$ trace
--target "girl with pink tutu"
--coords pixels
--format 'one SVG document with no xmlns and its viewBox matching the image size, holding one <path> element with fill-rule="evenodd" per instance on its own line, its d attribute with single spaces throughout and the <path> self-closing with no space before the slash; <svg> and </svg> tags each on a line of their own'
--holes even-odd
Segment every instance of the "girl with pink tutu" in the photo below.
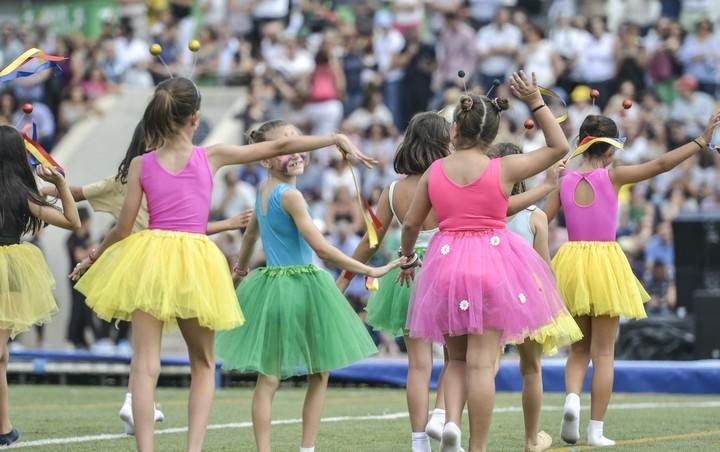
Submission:
<svg viewBox="0 0 720 452">
<path fill-rule="evenodd" d="M 507 99 L 464 95 L 456 108 L 451 133 L 456 153 L 434 162 L 418 183 L 414 200 L 403 224 L 401 253 L 408 259 L 399 278 L 405 281 L 412 280 L 419 261 L 414 251 L 416 240 L 430 209 L 434 209 L 440 228 L 429 243 L 422 273 L 414 285 L 408 316 L 409 335 L 447 344 L 449 361 L 446 371 L 446 420 L 441 443 L 441 452 L 456 452 L 461 450 L 460 418 L 467 395 L 470 418 L 470 451 L 482 452 L 486 450 L 494 397 L 494 371 L 499 345 L 509 342 L 519 342 L 556 323 L 566 312 L 548 264 L 519 236 L 506 230 L 508 199 L 514 184 L 543 171 L 561 159 L 568 150 L 568 143 L 554 116 L 542 101 L 534 76 L 532 82 L 521 72 L 512 75 L 511 92 L 528 104 L 544 134 L 547 147 L 526 155 L 514 155 L 492 160 L 486 155 L 498 131 L 500 113 L 510 107 Z"/>
</svg>

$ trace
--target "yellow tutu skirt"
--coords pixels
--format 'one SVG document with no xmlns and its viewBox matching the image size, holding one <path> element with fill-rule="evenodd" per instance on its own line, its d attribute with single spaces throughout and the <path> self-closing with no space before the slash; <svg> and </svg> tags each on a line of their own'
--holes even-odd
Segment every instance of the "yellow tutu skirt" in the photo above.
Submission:
<svg viewBox="0 0 720 452">
<path fill-rule="evenodd" d="M 633 273 L 627 258 L 617 242 L 590 242 L 579 241 L 564 243 L 552 261 L 552 265 L 560 291 L 572 316 L 599 316 L 624 317 L 628 319 L 642 319 L 647 316 L 643 304 L 651 298 Z"/>
<path fill-rule="evenodd" d="M 41 251 L 36 247 L 27 243 L 15 245 L 0 246 L 0 329 L 10 331 L 10 337 L 14 338 L 17 334 L 29 329 L 34 325 L 40 325 L 48 321 L 58 310 L 53 294 L 54 280 Z"/>
<path fill-rule="evenodd" d="M 150 314 L 165 324 L 165 330 L 174 329 L 178 319 L 197 319 L 200 325 L 215 330 L 224 330 L 239 327 L 245 322 L 239 306 L 226 259 L 216 245 L 204 235 L 182 232 L 155 230 L 145 230 L 132 235 L 108 248 L 78 282 L 75 288 L 86 296 L 86 303 L 103 319 L 109 321 L 116 319 L 130 321 L 133 312 L 138 310 Z"/>
</svg>

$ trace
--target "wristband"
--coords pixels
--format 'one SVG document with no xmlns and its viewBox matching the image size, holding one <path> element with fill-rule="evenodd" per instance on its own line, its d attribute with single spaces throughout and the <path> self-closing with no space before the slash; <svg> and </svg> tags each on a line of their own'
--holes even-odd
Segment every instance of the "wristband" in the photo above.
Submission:
<svg viewBox="0 0 720 452">
<path fill-rule="evenodd" d="M 420 265 L 420 261 L 419 259 L 415 253 L 413 253 L 412 258 L 413 258 L 409 263 L 400 266 L 401 270 L 408 270 L 416 267 Z"/>
<path fill-rule="evenodd" d="M 233 269 L 233 272 L 237 275 L 241 277 L 244 277 L 248 275 L 250 271 L 249 268 L 242 269 L 242 270 L 237 267 L 239 266 L 235 266 Z"/>
<path fill-rule="evenodd" d="M 348 281 L 352 281 L 355 275 L 355 274 L 348 271 L 343 271 L 343 278 Z"/>
<path fill-rule="evenodd" d="M 548 106 L 544 103 L 538 106 L 533 109 L 532 110 L 532 114 L 536 113 L 538 111 L 544 107 Z"/>
<path fill-rule="evenodd" d="M 699 137 L 697 138 L 692 140 L 692 142 L 696 144 L 702 150 L 703 150 L 709 147 L 708 146 L 703 137 Z M 701 144 L 704 143 L 705 143 L 705 144 Z"/>
<path fill-rule="evenodd" d="M 96 248 L 91 248 L 88 253 L 88 257 L 91 263 L 95 263 L 95 262 L 97 258 L 97 252 Z"/>
</svg>

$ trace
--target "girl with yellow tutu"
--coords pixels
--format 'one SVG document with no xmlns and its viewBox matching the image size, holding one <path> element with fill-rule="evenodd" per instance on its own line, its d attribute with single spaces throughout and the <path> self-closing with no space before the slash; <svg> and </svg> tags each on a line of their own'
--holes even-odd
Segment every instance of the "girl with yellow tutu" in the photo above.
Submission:
<svg viewBox="0 0 720 452">
<path fill-rule="evenodd" d="M 145 130 L 141 120 L 135 129 L 124 158 L 119 167 L 116 175 L 82 186 L 69 186 L 75 202 L 88 201 L 94 211 L 109 213 L 117 222 L 127 193 L 127 181 L 130 163 L 136 157 L 143 155 L 148 151 L 145 141 Z M 233 230 L 246 227 L 253 211 L 247 211 L 232 218 L 220 221 L 209 223 L 207 227 L 207 234 L 210 235 L 229 230 Z M 134 424 L 132 414 L 132 389 L 129 385 L 124 402 L 119 412 L 119 416 L 123 423 L 125 434 L 134 435 Z M 133 233 L 146 229 L 148 224 L 148 215 L 146 199 L 143 197 L 140 208 L 132 228 Z M 57 189 L 53 187 L 44 187 L 40 192 L 47 196 L 58 196 Z M 165 417 L 162 411 L 155 407 L 154 418 L 156 422 L 162 422 Z"/>
<path fill-rule="evenodd" d="M 8 126 L 0 126 L 0 445 L 9 445 L 19 439 L 19 434 L 9 420 L 7 375 L 8 355 L 8 341 L 34 325 L 41 325 L 48 321 L 58 310 L 53 294 L 54 279 L 39 249 L 28 243 L 21 243 L 20 239 L 24 234 L 37 232 L 45 223 L 71 230 L 80 229 L 80 219 L 75 203 L 62 175 L 55 170 L 38 165 L 36 172 L 39 177 L 55 185 L 63 206 L 63 212 L 52 206 L 40 194 L 31 168 L 28 163 L 24 140 L 18 131 Z"/>
<path fill-rule="evenodd" d="M 539 424 L 543 391 L 541 365 L 541 356 L 543 352 L 549 355 L 557 353 L 558 347 L 565 346 L 582 339 L 582 333 L 569 313 L 565 312 L 563 316 L 558 317 L 555 323 L 543 329 L 537 334 L 516 345 L 520 356 L 520 370 L 523 380 L 522 398 L 525 429 L 525 452 L 539 452 L 551 448 L 552 438 L 545 432 L 539 430 Z M 507 229 L 519 235 L 529 243 L 546 262 L 550 265 L 550 256 L 548 240 L 548 221 L 543 211 L 532 205 L 507 218 Z M 511 143 L 498 143 L 493 146 L 495 155 L 500 158 L 510 155 L 524 154 L 521 148 Z M 559 165 L 549 170 L 549 181 L 542 185 L 548 188 L 539 187 L 532 190 L 538 194 L 548 194 L 556 188 Z M 524 180 L 513 186 L 511 195 L 517 196 L 527 193 Z"/>
<path fill-rule="evenodd" d="M 206 236 L 214 173 L 223 166 L 239 164 L 336 145 L 368 165 L 373 161 L 363 155 L 342 135 L 327 137 L 295 137 L 246 146 L 216 145 L 207 148 L 193 146 L 192 137 L 199 124 L 200 92 L 192 81 L 178 77 L 160 83 L 146 108 L 143 118 L 147 146 L 156 150 L 131 160 L 128 175 L 127 196 L 116 226 L 109 232 L 101 246 L 75 268 L 70 278 L 77 279 L 88 270 L 75 287 L 86 296 L 87 304 L 103 319 L 133 320 L 133 355 L 131 364 L 132 408 L 138 449 L 144 451 L 154 450 L 154 391 L 159 373 L 162 330 L 179 325 L 189 350 L 192 378 L 189 405 L 188 451 L 201 451 L 214 392 L 214 331 L 233 328 L 243 324 L 244 319 L 235 298 L 232 281 L 226 260 L 220 251 Z M 147 200 L 149 223 L 147 230 L 130 235 L 144 195 Z"/>
<path fill-rule="evenodd" d="M 637 183 L 669 171 L 698 152 L 710 152 L 708 144 L 715 128 L 720 122 L 720 115 L 716 114 L 709 121 L 703 135 L 657 159 L 637 165 L 611 167 L 619 141 L 617 125 L 608 117 L 597 115 L 588 116 L 581 125 L 579 136 L 580 147 L 573 154 L 581 153 L 582 159 L 578 170 L 566 171 L 562 177 L 559 193 L 548 200 L 545 212 L 551 221 L 561 206 L 566 220 L 569 239 L 559 250 L 552 262 L 560 290 L 567 306 L 583 333 L 583 339 L 571 346 L 565 372 L 566 397 L 560 435 L 566 443 L 575 444 L 579 439 L 580 396 L 588 365 L 592 359 L 593 366 L 590 421 L 587 430 L 589 446 L 613 446 L 615 442 L 603 436 L 603 422 L 612 392 L 615 343 L 620 316 L 630 319 L 644 319 L 646 315 L 643 304 L 651 299 L 633 273 L 626 257 L 616 241 L 616 228 L 618 212 L 618 192 L 625 185 Z"/>
<path fill-rule="evenodd" d="M 300 452 L 314 452 L 330 370 L 341 368 L 378 352 L 362 322 L 334 283 L 329 273 L 312 264 L 313 249 L 321 259 L 346 270 L 376 277 L 382 276 L 400 264 L 400 259 L 379 268 L 373 268 L 348 257 L 329 244 L 314 224 L 302 194 L 295 186 L 297 177 L 304 173 L 305 157 L 298 153 L 287 157 L 280 157 L 263 161 L 270 175 L 258 192 L 254 216 L 243 239 L 240 257 L 235 269 L 237 276 L 244 279 L 237 289 L 238 301 L 249 321 L 246 326 L 217 334 L 216 348 L 225 368 L 256 372 L 258 376 L 252 403 L 252 415 L 257 451 L 271 452 L 271 419 L 272 401 L 282 378 L 300 375 L 308 375 L 308 384 L 303 411 L 303 422 Z M 251 134 L 251 140 L 258 142 L 299 135 L 298 129 L 282 120 L 266 122 Z M 247 267 L 259 234 L 268 265 L 249 274 Z"/>
</svg>

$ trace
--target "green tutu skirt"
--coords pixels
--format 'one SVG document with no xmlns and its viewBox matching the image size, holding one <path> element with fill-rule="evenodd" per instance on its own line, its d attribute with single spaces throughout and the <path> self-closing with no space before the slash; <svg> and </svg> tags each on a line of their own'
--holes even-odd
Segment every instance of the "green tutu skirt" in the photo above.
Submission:
<svg viewBox="0 0 720 452">
<path fill-rule="evenodd" d="M 222 359 L 224 368 L 255 372 L 281 378 L 318 373 L 344 367 L 377 353 L 377 349 L 365 326 L 335 284 L 329 273 L 312 265 L 304 266 L 264 267 L 254 271 L 238 286 L 237 295 L 247 323 L 242 327 L 216 333 L 216 354 Z"/>
<path fill-rule="evenodd" d="M 407 333 L 406 325 L 408 309 L 412 288 L 400 284 L 397 279 L 401 269 L 396 268 L 379 280 L 379 289 L 370 298 L 366 307 L 367 317 L 367 323 L 377 330 L 393 336 L 403 336 Z M 419 248 L 415 250 L 419 258 L 423 258 L 425 253 L 425 248 Z"/>
</svg>

